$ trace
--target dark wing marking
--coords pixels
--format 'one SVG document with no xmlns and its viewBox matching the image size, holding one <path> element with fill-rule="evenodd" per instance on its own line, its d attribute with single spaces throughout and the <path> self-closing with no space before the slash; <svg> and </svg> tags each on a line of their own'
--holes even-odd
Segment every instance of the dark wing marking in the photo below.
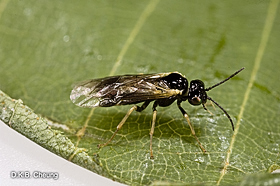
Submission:
<svg viewBox="0 0 280 186">
<path fill-rule="evenodd" d="M 71 93 L 70 98 L 72 102 L 79 106 L 92 108 L 95 107 L 107 107 L 116 105 L 120 105 L 133 104 L 141 102 L 148 100 L 153 100 L 162 98 L 166 98 L 177 95 L 181 92 L 178 90 L 171 89 L 160 79 L 170 74 L 171 73 L 160 73 L 158 74 L 134 75 L 115 76 L 98 79 L 89 80 L 82 82 L 78 83 L 73 89 Z"/>
</svg>

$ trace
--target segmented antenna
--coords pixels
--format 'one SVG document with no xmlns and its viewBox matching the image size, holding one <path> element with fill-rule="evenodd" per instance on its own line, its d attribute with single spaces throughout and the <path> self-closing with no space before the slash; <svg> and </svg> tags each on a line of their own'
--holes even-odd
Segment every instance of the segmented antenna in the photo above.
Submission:
<svg viewBox="0 0 280 186">
<path fill-rule="evenodd" d="M 236 75 L 243 70 L 244 70 L 244 67 L 242 68 L 241 69 L 237 71 L 233 74 L 224 80 L 210 87 L 205 89 L 205 91 L 208 91 L 214 88 L 215 87 L 220 85 L 227 81 Z"/>
</svg>

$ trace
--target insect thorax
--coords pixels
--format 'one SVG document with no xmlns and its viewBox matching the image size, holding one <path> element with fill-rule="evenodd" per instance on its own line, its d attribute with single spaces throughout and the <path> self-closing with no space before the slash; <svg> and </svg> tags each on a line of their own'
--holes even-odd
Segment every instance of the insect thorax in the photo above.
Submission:
<svg viewBox="0 0 280 186">
<path fill-rule="evenodd" d="M 162 78 L 162 81 L 166 83 L 165 84 L 171 89 L 174 89 L 183 90 L 183 93 L 188 90 L 188 80 L 180 74 L 178 73 L 173 72 L 175 73 L 172 73 Z"/>
</svg>

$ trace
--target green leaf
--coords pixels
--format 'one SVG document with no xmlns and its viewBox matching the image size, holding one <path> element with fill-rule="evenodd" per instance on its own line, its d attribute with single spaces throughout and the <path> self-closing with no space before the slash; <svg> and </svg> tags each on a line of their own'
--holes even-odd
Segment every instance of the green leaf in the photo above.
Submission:
<svg viewBox="0 0 280 186">
<path fill-rule="evenodd" d="M 90 157 L 85 151 L 85 149 L 75 147 L 75 145 L 65 136 L 59 131 L 51 129 L 50 125 L 56 124 L 56 126 L 62 127 L 62 125 L 48 121 L 34 113 L 31 109 L 22 103 L 22 100 L 16 100 L 12 99 L 5 94 L 0 90 L 0 119 L 14 129 L 38 144 L 54 153 L 79 165 L 99 174 L 107 174 L 102 168 L 97 156 Z M 64 129 L 68 127 L 65 125 Z"/>
<path fill-rule="evenodd" d="M 156 0 L 144 1 L 73 1 L 66 3 L 59 1 L 5 1 L 0 2 L 0 89 L 17 101 L 11 99 L 3 93 L 0 94 L 0 119 L 13 128 L 42 146 L 59 155 L 95 172 L 127 184 L 183 184 L 224 185 L 246 183 L 248 176 L 250 182 L 265 183 L 269 180 L 279 181 L 266 172 L 271 172 L 271 167 L 279 167 L 280 163 L 279 151 L 280 137 L 280 96 L 278 51 L 280 47 L 279 38 L 280 20 L 278 0 L 267 1 L 160 1 Z M 231 130 L 230 122 L 219 108 L 213 109 L 210 104 L 208 108 L 214 115 L 204 111 L 203 107 L 194 107 L 186 102 L 182 104 L 189 115 L 197 136 L 208 152 L 203 154 L 175 103 L 169 107 L 159 107 L 153 141 L 154 160 L 149 159 L 149 136 L 152 113 L 151 105 L 141 113 L 133 112 L 116 136 L 108 146 L 98 149 L 96 145 L 106 142 L 111 136 L 119 123 L 131 106 L 88 109 L 76 107 L 69 99 L 72 84 L 78 81 L 112 75 L 179 71 L 189 79 L 202 79 L 207 88 L 226 78 L 241 67 L 246 69 L 226 83 L 210 91 L 208 95 L 220 104 L 231 116 L 235 125 L 235 132 Z M 250 174 L 262 174 L 260 179 L 251 179 Z M 30 128 L 26 122 L 33 123 Z"/>
</svg>

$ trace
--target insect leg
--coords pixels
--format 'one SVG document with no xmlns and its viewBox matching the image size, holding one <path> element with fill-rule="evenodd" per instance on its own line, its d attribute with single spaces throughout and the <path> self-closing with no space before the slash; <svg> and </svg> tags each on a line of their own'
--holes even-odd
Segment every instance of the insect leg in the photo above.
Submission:
<svg viewBox="0 0 280 186">
<path fill-rule="evenodd" d="M 139 112 L 143 111 L 148 105 L 149 105 L 150 101 L 145 101 L 141 107 L 140 107 L 136 105 L 135 105 L 129 109 L 129 111 L 127 113 L 118 125 L 116 130 L 109 140 L 105 143 L 104 144 L 100 144 L 99 143 L 98 148 L 103 147 L 109 144 L 113 138 L 114 138 L 117 133 L 121 128 L 128 118 L 133 111 L 135 110 Z"/>
<path fill-rule="evenodd" d="M 195 134 L 194 128 L 193 128 L 188 115 L 184 109 L 182 108 L 180 104 L 182 103 L 178 101 L 177 100 L 177 105 L 184 117 L 187 121 L 191 130 L 192 133 L 196 140 L 200 146 L 203 152 L 205 153 L 206 151 L 200 142 Z"/>
<path fill-rule="evenodd" d="M 204 109 L 212 115 L 214 114 L 211 112 L 211 111 L 207 109 L 205 104 L 202 104 Z"/>
<path fill-rule="evenodd" d="M 152 139 L 154 131 L 156 118 L 157 111 L 156 108 L 158 105 L 157 101 L 155 101 L 153 107 L 153 111 L 152 126 L 150 132 L 150 158 L 153 159 L 154 159 L 152 148 Z"/>
</svg>

